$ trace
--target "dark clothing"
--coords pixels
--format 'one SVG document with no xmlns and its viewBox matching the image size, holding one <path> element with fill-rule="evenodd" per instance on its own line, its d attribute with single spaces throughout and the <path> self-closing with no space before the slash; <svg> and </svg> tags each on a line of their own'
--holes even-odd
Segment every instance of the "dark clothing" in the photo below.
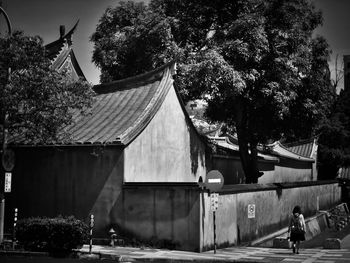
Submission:
<svg viewBox="0 0 350 263">
<path fill-rule="evenodd" d="M 301 241 L 305 241 L 305 233 L 303 232 L 298 232 L 300 233 L 294 232 L 292 230 L 290 237 L 290 241 L 292 242 Z"/>
<path fill-rule="evenodd" d="M 293 214 L 290 220 L 290 222 L 288 232 L 290 232 L 290 241 L 295 242 L 300 241 L 304 241 L 305 239 L 305 233 L 306 227 L 303 215 L 301 214 Z"/>
</svg>

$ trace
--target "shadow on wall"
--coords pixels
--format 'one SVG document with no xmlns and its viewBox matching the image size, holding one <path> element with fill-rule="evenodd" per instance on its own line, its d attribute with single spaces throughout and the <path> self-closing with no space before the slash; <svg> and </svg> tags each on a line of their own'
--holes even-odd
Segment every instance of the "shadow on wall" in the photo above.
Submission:
<svg viewBox="0 0 350 263">
<path fill-rule="evenodd" d="M 110 215 L 112 226 L 119 226 L 120 233 L 130 239 L 134 238 L 139 241 L 160 245 L 164 243 L 177 249 L 194 250 L 198 250 L 199 227 L 194 223 L 198 220 L 199 212 L 199 198 L 198 191 L 193 189 L 180 186 L 166 186 L 149 186 L 140 184 L 137 186 L 126 186 L 123 190 L 123 196 L 120 196 L 112 210 Z"/>
<path fill-rule="evenodd" d="M 198 134 L 193 130 L 196 128 L 191 128 L 191 126 L 187 125 L 188 130 L 190 137 L 190 145 L 191 165 L 191 169 L 193 174 L 196 174 L 198 169 L 199 165 L 203 165 L 201 166 L 205 167 L 206 162 L 206 147 L 205 142 L 201 141 L 205 139 L 200 138 Z M 200 164 L 199 163 L 200 160 Z"/>
<path fill-rule="evenodd" d="M 12 199 L 7 206 L 9 215 L 15 206 L 19 209 L 21 218 L 39 216 L 54 217 L 58 215 L 72 215 L 87 222 L 92 209 L 106 187 L 106 183 L 113 174 L 118 174 L 122 179 L 122 175 L 115 171 L 118 162 L 123 156 L 121 148 L 89 146 L 80 147 L 71 146 L 69 147 L 37 147 L 19 148 L 15 149 L 17 164 L 14 171 Z"/>
<path fill-rule="evenodd" d="M 181 247 L 181 243 L 179 242 L 174 242 L 174 240 L 168 239 L 159 239 L 155 236 L 152 236 L 152 237 L 148 239 L 136 238 L 134 233 L 125 229 L 118 224 L 114 223 L 112 223 L 109 228 L 109 229 L 113 228 L 113 230 L 116 230 L 117 238 L 122 240 L 122 245 L 128 247 L 147 247 L 156 248 L 163 249 L 161 248 L 173 250 L 177 249 Z"/>
</svg>

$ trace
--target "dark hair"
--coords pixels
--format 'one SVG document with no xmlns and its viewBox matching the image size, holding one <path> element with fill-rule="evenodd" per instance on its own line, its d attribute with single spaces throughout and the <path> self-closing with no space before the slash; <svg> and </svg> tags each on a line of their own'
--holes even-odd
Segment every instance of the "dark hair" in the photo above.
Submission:
<svg viewBox="0 0 350 263">
<path fill-rule="evenodd" d="M 297 213 L 301 214 L 301 210 L 300 206 L 296 205 L 298 206 L 295 206 L 293 210 L 293 214 Z"/>
</svg>

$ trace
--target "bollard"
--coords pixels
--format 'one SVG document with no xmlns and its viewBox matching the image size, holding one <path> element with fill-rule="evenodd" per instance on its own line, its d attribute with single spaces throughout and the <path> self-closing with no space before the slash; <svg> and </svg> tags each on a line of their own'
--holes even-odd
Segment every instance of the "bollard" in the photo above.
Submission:
<svg viewBox="0 0 350 263">
<path fill-rule="evenodd" d="M 18 216 L 18 208 L 15 208 L 14 211 L 13 229 L 12 238 L 12 245 L 13 249 L 15 249 L 16 239 L 16 228 Z"/>
<path fill-rule="evenodd" d="M 89 241 L 89 254 L 93 253 L 92 252 L 92 235 L 94 223 L 94 215 L 91 214 L 90 217 L 90 226 Z"/>
<path fill-rule="evenodd" d="M 112 227 L 109 231 L 110 237 L 110 246 L 114 247 L 115 246 L 115 242 L 117 238 L 116 232 Z"/>
<path fill-rule="evenodd" d="M 0 197 L 0 244 L 2 244 L 4 239 L 4 224 L 5 208 L 5 198 L 1 197 L 1 194 Z"/>
</svg>

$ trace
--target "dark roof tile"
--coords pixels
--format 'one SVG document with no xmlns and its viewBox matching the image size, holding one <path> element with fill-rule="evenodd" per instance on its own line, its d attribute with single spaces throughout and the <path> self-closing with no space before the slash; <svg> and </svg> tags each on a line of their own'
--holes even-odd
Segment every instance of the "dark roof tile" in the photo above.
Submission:
<svg viewBox="0 0 350 263">
<path fill-rule="evenodd" d="M 284 144 L 285 147 L 292 152 L 293 152 L 302 156 L 309 157 L 311 157 L 314 145 L 314 138 L 311 139 L 287 144 Z"/>
<path fill-rule="evenodd" d="M 350 180 L 350 166 L 346 166 L 348 167 L 341 167 L 338 172 L 338 178 L 346 179 Z"/>
<path fill-rule="evenodd" d="M 146 126 L 156 113 L 163 101 L 172 84 L 171 70 L 170 67 L 174 64 L 167 64 L 167 67 L 163 67 L 152 73 L 154 74 L 143 74 L 143 79 L 138 76 L 134 78 L 130 78 L 125 81 L 117 81 L 109 84 L 96 86 L 94 90 L 101 93 L 97 95 L 90 114 L 85 115 L 75 112 L 73 117 L 74 123 L 65 129 L 75 143 L 80 143 L 127 144 L 137 136 Z"/>
</svg>

